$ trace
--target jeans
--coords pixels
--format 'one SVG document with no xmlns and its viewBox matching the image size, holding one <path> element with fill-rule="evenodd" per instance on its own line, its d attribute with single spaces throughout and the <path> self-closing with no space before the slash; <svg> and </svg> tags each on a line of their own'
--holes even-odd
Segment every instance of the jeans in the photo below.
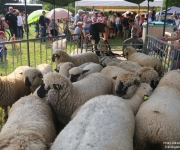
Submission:
<svg viewBox="0 0 180 150">
<path fill-rule="evenodd" d="M 18 26 L 18 36 L 19 38 L 23 38 L 23 30 L 22 26 Z"/>
<path fill-rule="evenodd" d="M 127 39 L 122 43 L 125 44 L 131 44 L 129 43 L 135 44 L 135 43 L 138 39 L 138 37 L 134 37 Z M 127 46 L 128 45 L 123 45 L 123 53 L 124 55 L 124 50 Z M 133 45 L 133 47 L 134 47 L 134 46 Z"/>
<path fill-rule="evenodd" d="M 5 60 L 4 61 L 6 60 L 7 52 L 7 48 L 6 47 L 2 48 L 4 47 L 0 47 L 0 57 L 1 61 Z"/>
<path fill-rule="evenodd" d="M 17 30 L 19 29 L 15 28 L 9 28 L 12 38 L 15 34 L 15 37 L 18 37 L 18 33 Z"/>
<path fill-rule="evenodd" d="M 41 38 L 44 37 L 46 37 L 46 27 L 42 27 L 44 28 L 41 28 Z M 45 40 L 44 41 L 45 43 Z M 42 41 L 41 40 L 41 42 L 42 42 Z"/>
</svg>

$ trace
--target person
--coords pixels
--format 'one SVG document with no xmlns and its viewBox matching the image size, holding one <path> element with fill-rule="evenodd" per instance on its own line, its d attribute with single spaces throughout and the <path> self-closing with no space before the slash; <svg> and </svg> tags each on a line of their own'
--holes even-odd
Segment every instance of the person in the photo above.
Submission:
<svg viewBox="0 0 180 150">
<path fill-rule="evenodd" d="M 89 35 L 89 28 L 92 22 L 92 20 L 89 16 L 89 12 L 86 12 L 84 17 L 83 20 L 83 26 L 84 24 L 83 30 L 84 36 L 85 38 L 88 33 Z"/>
<path fill-rule="evenodd" d="M 74 26 L 76 27 L 78 22 L 82 22 L 83 20 L 82 16 L 83 12 L 83 10 L 81 9 L 79 9 L 77 14 L 75 15 Z"/>
<path fill-rule="evenodd" d="M 129 23 L 128 22 L 130 17 L 130 13 L 127 13 L 123 20 L 122 19 L 123 33 L 123 40 L 126 40 L 128 38 L 129 30 Z"/>
<path fill-rule="evenodd" d="M 103 12 L 99 12 L 98 16 L 99 14 L 99 16 L 96 21 L 96 22 L 105 23 L 106 23 L 106 19 Z"/>
<path fill-rule="evenodd" d="M 49 29 L 52 36 L 58 36 L 58 26 L 55 22 L 55 19 L 52 19 L 49 25 Z"/>
<path fill-rule="evenodd" d="M 156 21 L 156 12 L 153 6 L 152 8 L 152 21 Z"/>
<path fill-rule="evenodd" d="M 39 38 L 39 21 L 37 20 L 34 24 L 35 37 L 35 38 Z"/>
<path fill-rule="evenodd" d="M 135 43 L 137 40 L 138 42 L 139 34 L 141 32 L 141 28 L 137 25 L 135 23 L 133 18 L 130 18 L 128 22 L 131 27 L 132 27 L 131 30 L 131 38 L 126 39 L 123 43 L 124 44 L 126 44 Z M 123 45 L 123 56 L 124 54 L 124 50 L 127 46 L 128 45 Z"/>
<path fill-rule="evenodd" d="M 83 36 L 79 36 L 84 34 L 83 33 L 83 29 L 82 25 L 83 27 L 83 22 L 79 22 L 78 21 L 77 26 L 75 29 L 74 34 L 80 34 L 80 35 L 76 35 L 73 37 L 73 41 L 74 40 L 78 41 L 78 46 L 81 47 L 81 37 Z"/>
<path fill-rule="evenodd" d="M 96 22 L 97 20 L 98 13 L 96 12 L 94 12 L 92 19 L 92 23 Z"/>
<path fill-rule="evenodd" d="M 18 36 L 19 38 L 23 38 L 23 21 L 21 15 L 20 17 L 20 13 L 17 9 L 15 13 L 17 17 L 17 22 L 18 32 Z"/>
<path fill-rule="evenodd" d="M 121 21 L 121 14 L 119 13 L 116 14 L 117 16 L 115 20 L 116 28 L 117 30 L 116 37 L 120 37 L 120 34 L 122 30 Z"/>
<path fill-rule="evenodd" d="M 9 11 L 5 16 L 5 22 L 8 24 L 11 35 L 11 36 L 15 38 L 15 40 L 16 40 L 18 36 L 17 27 L 17 17 L 14 13 L 13 15 L 13 7 L 9 7 Z"/>
<path fill-rule="evenodd" d="M 47 26 L 45 16 L 46 13 L 43 9 L 42 14 L 39 18 L 39 27 L 41 30 L 41 38 L 44 37 L 46 37 L 46 28 Z M 44 41 L 45 43 L 45 40 Z M 42 41 L 41 40 L 41 42 L 42 42 Z"/>
<path fill-rule="evenodd" d="M 5 45 L 4 44 L 0 44 L 0 56 L 1 62 L 4 61 L 6 61 L 7 51 L 7 49 Z M 0 31 L 0 43 L 8 40 L 6 38 L 3 31 Z"/>
<path fill-rule="evenodd" d="M 99 43 L 100 39 L 99 33 L 103 33 L 103 36 L 106 42 L 108 41 L 109 29 L 109 28 L 106 24 L 98 22 L 91 24 L 89 28 L 90 35 L 91 35 L 90 39 L 94 39 L 95 41 L 95 50 L 97 55 L 100 56 L 100 53 L 97 48 L 97 44 Z"/>
</svg>

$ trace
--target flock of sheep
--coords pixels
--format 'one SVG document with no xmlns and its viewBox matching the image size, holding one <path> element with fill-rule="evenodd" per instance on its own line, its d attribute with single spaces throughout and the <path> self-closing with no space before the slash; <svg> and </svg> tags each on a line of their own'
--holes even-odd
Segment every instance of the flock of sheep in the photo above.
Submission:
<svg viewBox="0 0 180 150">
<path fill-rule="evenodd" d="M 159 59 L 137 52 L 133 47 L 127 47 L 124 52 L 128 60 L 121 60 L 116 58 L 104 57 L 100 60 L 96 54 L 92 53 L 85 53 L 73 55 L 68 55 L 64 50 L 58 50 L 53 53 L 52 61 L 56 63 L 57 68 L 53 70 L 51 66 L 47 64 L 41 64 L 35 68 L 24 66 L 17 67 L 10 75 L 0 77 L 0 106 L 4 111 L 4 119 L 7 120 L 0 133 L 0 149 L 3 150 L 63 150 L 134 150 L 163 150 L 170 146 L 171 149 L 179 145 L 168 145 L 168 142 L 180 142 L 179 118 L 180 110 L 180 101 L 177 100 L 180 98 L 180 71 L 176 70 L 170 71 L 163 75 L 162 65 Z M 7 106 L 11 107 L 8 113 Z"/>
</svg>

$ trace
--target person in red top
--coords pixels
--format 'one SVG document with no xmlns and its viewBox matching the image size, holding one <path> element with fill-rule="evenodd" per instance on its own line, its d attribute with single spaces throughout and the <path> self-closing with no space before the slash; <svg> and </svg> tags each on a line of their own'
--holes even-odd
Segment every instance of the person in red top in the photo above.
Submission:
<svg viewBox="0 0 180 150">
<path fill-rule="evenodd" d="M 98 17 L 96 22 L 105 23 L 106 23 L 106 18 L 104 16 L 103 12 L 99 12 L 99 17 Z"/>
</svg>

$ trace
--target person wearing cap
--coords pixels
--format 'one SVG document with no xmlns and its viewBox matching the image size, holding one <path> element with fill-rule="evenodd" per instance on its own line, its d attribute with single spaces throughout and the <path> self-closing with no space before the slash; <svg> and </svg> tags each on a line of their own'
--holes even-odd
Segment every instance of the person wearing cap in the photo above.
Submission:
<svg viewBox="0 0 180 150">
<path fill-rule="evenodd" d="M 45 11 L 42 11 L 42 14 L 39 18 L 39 27 L 41 30 L 41 37 L 46 37 L 46 31 L 47 25 L 45 15 L 46 14 Z M 45 43 L 45 40 L 44 41 Z"/>
<path fill-rule="evenodd" d="M 2 63 L 3 59 L 5 61 L 6 60 L 7 50 L 6 46 L 4 44 L 0 44 L 0 59 Z M 3 31 L 0 31 L 0 43 L 6 41 L 7 41 Z"/>
<path fill-rule="evenodd" d="M 79 34 L 83 35 L 83 29 L 82 25 L 83 27 L 83 22 L 79 22 L 78 21 L 77 26 L 75 29 L 74 34 Z M 75 35 L 73 39 L 78 41 L 78 45 L 80 48 L 81 44 L 81 36 L 79 35 Z"/>
<path fill-rule="evenodd" d="M 9 7 L 9 11 L 5 16 L 5 22 L 8 24 L 10 32 L 12 37 L 13 37 L 13 35 L 16 40 L 18 36 L 17 27 L 17 17 L 13 12 L 13 7 Z"/>
<path fill-rule="evenodd" d="M 82 16 L 83 12 L 83 10 L 81 9 L 79 9 L 77 14 L 75 15 L 75 19 L 74 24 L 76 27 L 78 22 L 82 22 L 83 20 Z"/>
</svg>

